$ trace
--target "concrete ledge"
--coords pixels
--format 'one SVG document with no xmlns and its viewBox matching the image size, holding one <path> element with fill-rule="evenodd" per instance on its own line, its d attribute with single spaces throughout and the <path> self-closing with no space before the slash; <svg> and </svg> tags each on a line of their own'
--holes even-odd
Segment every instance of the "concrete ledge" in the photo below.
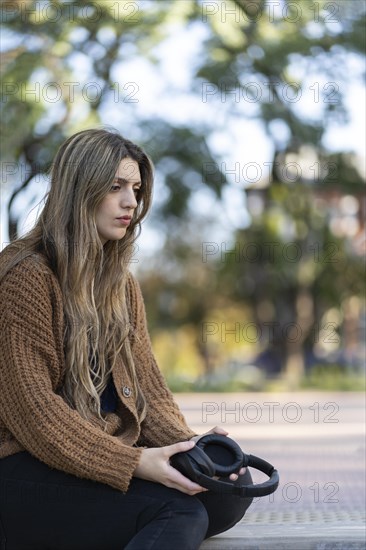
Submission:
<svg viewBox="0 0 366 550">
<path fill-rule="evenodd" d="M 332 523 L 315 523 L 311 522 L 298 525 L 284 523 L 280 524 L 250 524 L 243 522 L 227 532 L 209 539 L 201 545 L 201 550 L 330 550 L 366 550 L 365 525 L 361 523 L 350 522 L 346 524 Z"/>
<path fill-rule="evenodd" d="M 205 541 L 200 550 L 366 550 L 365 523 L 366 482 L 365 475 L 365 395 L 360 392 L 308 392 L 275 394 L 239 392 L 235 394 L 180 394 L 176 395 L 190 426 L 198 433 L 203 433 L 220 422 L 245 451 L 264 458 L 276 466 L 280 473 L 280 487 L 273 496 L 256 499 L 246 513 L 242 521 L 229 531 Z M 248 403 L 254 404 L 259 420 L 252 421 L 243 412 Z M 299 419 L 293 422 L 285 413 L 289 404 L 299 412 Z M 204 416 L 208 403 L 214 406 L 216 413 Z M 255 483 L 262 482 L 255 469 L 251 471 Z M 273 403 L 273 418 L 269 418 L 269 406 Z"/>
</svg>

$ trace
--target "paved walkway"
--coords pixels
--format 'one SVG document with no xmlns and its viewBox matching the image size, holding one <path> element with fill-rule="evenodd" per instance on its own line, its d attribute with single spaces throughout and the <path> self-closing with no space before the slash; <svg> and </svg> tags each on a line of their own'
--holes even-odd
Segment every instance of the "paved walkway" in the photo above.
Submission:
<svg viewBox="0 0 366 550">
<path fill-rule="evenodd" d="M 219 424 L 226 428 L 230 435 L 239 442 L 245 452 L 262 457 L 275 465 L 280 474 L 280 488 L 272 495 L 255 500 L 241 523 L 226 534 L 211 539 L 202 546 L 202 550 L 237 548 L 243 549 L 334 550 L 365 549 L 365 399 L 362 393 L 310 393 L 268 394 L 264 393 L 216 394 L 176 394 L 176 398 L 182 409 L 190 426 L 200 434 Z M 252 469 L 253 479 L 258 482 L 264 480 L 265 476 Z"/>
</svg>

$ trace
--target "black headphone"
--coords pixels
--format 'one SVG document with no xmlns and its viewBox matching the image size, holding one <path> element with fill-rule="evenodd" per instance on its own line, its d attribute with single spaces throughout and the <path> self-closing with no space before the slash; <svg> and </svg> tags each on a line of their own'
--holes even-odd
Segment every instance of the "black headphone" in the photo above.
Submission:
<svg viewBox="0 0 366 550">
<path fill-rule="evenodd" d="M 237 443 L 228 437 L 217 434 L 209 434 L 199 439 L 191 450 L 173 455 L 170 460 L 172 466 L 193 481 L 204 487 L 217 493 L 233 494 L 242 497 L 261 497 L 271 494 L 277 489 L 279 482 L 279 475 L 277 470 L 269 463 L 262 459 L 252 455 L 245 455 Z M 225 477 L 237 472 L 243 467 L 252 467 L 264 473 L 270 478 L 266 481 L 255 485 L 236 485 L 232 483 L 212 479 L 213 476 Z"/>
</svg>

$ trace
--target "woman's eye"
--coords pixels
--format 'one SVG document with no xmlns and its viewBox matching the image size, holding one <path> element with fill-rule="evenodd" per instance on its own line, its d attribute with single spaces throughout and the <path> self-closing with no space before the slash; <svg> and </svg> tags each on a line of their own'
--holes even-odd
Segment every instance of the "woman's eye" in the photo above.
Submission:
<svg viewBox="0 0 366 550">
<path fill-rule="evenodd" d="M 112 185 L 111 190 L 112 191 L 118 191 L 120 188 L 120 186 L 118 185 Z"/>
<path fill-rule="evenodd" d="M 138 188 L 134 188 L 134 192 L 136 196 L 138 195 L 141 190 L 141 189 L 139 186 Z"/>
</svg>

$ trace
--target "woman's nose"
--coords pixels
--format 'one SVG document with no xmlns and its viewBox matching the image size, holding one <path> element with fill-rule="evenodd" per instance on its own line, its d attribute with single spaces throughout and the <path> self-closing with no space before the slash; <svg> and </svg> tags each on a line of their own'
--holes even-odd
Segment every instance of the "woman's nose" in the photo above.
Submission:
<svg viewBox="0 0 366 550">
<path fill-rule="evenodd" d="M 124 192 L 121 199 L 122 205 L 125 208 L 135 209 L 136 208 L 138 203 L 137 202 L 134 189 L 130 188 L 131 189 L 126 189 L 125 194 Z"/>
</svg>

